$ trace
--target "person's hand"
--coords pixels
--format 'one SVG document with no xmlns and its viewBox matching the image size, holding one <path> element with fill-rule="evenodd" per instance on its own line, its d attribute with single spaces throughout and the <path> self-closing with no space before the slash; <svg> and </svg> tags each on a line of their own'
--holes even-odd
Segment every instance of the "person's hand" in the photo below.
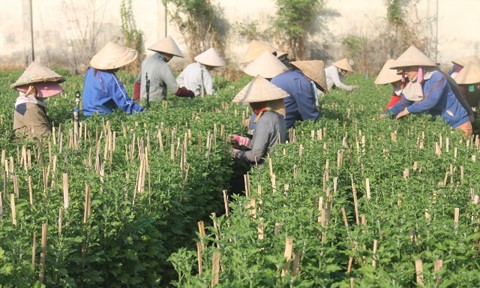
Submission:
<svg viewBox="0 0 480 288">
<path fill-rule="evenodd" d="M 239 154 L 241 150 L 233 148 L 232 151 L 232 158 L 239 158 Z"/>
<path fill-rule="evenodd" d="M 395 119 L 399 119 L 403 117 L 404 117 L 410 113 L 408 111 L 405 107 L 405 109 L 401 111 L 401 112 L 396 115 Z"/>
<path fill-rule="evenodd" d="M 387 115 L 383 113 L 379 115 L 377 116 L 379 117 L 375 117 L 371 120 L 376 121 L 378 119 L 382 119 L 386 117 L 387 117 Z"/>
<path fill-rule="evenodd" d="M 246 137 L 243 137 L 239 135 L 236 134 L 232 136 L 232 140 L 236 145 L 246 147 L 250 142 L 250 138 Z"/>
</svg>

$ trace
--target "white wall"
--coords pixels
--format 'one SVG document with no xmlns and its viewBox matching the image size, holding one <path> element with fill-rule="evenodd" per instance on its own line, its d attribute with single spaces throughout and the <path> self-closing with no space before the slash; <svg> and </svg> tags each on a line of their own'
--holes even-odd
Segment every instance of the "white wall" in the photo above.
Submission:
<svg viewBox="0 0 480 288">
<path fill-rule="evenodd" d="M 121 37 L 120 0 L 31 0 L 33 7 L 33 22 L 35 42 L 35 57 L 46 64 L 56 62 L 58 57 L 63 57 L 66 64 L 79 65 L 79 53 L 88 53 L 92 55 L 109 40 Z M 438 3 L 438 62 L 449 63 L 451 59 L 475 54 L 480 56 L 480 18 L 478 14 L 480 7 L 480 0 L 420 0 L 409 21 L 421 20 L 418 28 L 435 44 L 437 3 Z M 387 13 L 384 0 L 327 0 L 327 7 L 337 11 L 340 15 L 329 22 L 330 35 L 328 40 L 333 48 L 330 52 L 333 58 L 340 57 L 338 48 L 342 37 L 348 34 L 355 34 L 370 37 L 374 37 Z M 31 54 L 30 50 L 31 46 L 28 23 L 28 12 L 24 9 L 29 6 L 30 0 L 0 0 L 0 55 L 0 68 L 5 66 L 24 65 Z M 276 9 L 274 0 L 211 0 L 221 7 L 232 28 L 239 23 L 248 23 L 256 20 L 262 29 L 270 25 L 269 17 L 274 15 Z M 146 47 L 151 46 L 165 35 L 165 12 L 162 0 L 133 0 L 133 8 L 137 28 L 144 31 Z M 246 40 L 235 37 L 234 29 L 230 30 L 225 53 L 230 60 L 238 59 L 246 48 Z M 167 27 L 168 33 L 176 39 L 183 51 L 187 51 L 182 37 L 174 25 L 169 23 Z M 79 41 L 83 38 L 92 37 L 96 35 L 96 41 Z"/>
</svg>

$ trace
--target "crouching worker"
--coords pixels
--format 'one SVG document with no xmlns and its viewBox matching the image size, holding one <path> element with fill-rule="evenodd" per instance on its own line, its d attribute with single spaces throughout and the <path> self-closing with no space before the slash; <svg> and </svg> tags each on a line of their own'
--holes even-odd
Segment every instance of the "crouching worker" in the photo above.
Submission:
<svg viewBox="0 0 480 288">
<path fill-rule="evenodd" d="M 256 125 L 256 129 L 254 130 L 252 139 L 236 135 L 232 135 L 232 140 L 236 146 L 241 147 L 242 150 L 234 148 L 232 152 L 233 157 L 243 160 L 250 164 L 263 164 L 264 158 L 272 147 L 279 143 L 284 143 L 286 139 L 286 127 L 284 117 L 275 111 L 279 105 L 283 105 L 283 99 L 289 94 L 261 76 L 257 76 L 234 97 L 233 102 L 241 102 L 248 103 L 257 116 L 254 121 Z"/>
<path fill-rule="evenodd" d="M 22 138 L 22 137 L 37 138 L 46 137 L 50 135 L 51 131 L 51 124 L 47 117 L 45 98 L 61 93 L 63 89 L 58 83 L 65 81 L 64 77 L 47 68 L 36 62 L 32 62 L 20 77 L 11 87 L 19 91 L 19 95 L 16 100 L 15 107 L 13 129 L 17 137 Z"/>
<path fill-rule="evenodd" d="M 402 99 L 394 106 L 388 109 L 386 113 L 398 119 L 405 117 L 410 114 L 428 113 L 434 116 L 439 116 L 449 125 L 453 128 L 462 130 L 465 136 L 471 136 L 473 131 L 472 123 L 474 119 L 472 110 L 459 90 L 458 86 L 451 77 L 440 71 L 436 66 L 435 62 L 415 47 L 411 45 L 393 64 L 391 69 L 397 69 L 401 71 L 404 77 L 408 77 L 410 81 L 404 89 Z"/>
<path fill-rule="evenodd" d="M 143 107 L 134 102 L 129 96 L 123 84 L 116 74 L 119 69 L 131 63 L 136 59 L 138 54 L 136 50 L 112 42 L 108 42 L 90 61 L 90 67 L 85 75 L 83 95 L 83 114 L 88 117 L 98 113 L 100 115 L 111 114 L 116 107 L 129 114 L 143 111 Z"/>
</svg>

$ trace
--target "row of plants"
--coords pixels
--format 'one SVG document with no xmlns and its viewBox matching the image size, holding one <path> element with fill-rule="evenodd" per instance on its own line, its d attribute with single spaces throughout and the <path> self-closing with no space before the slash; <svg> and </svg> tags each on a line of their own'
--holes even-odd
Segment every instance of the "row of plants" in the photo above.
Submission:
<svg viewBox="0 0 480 288">
<path fill-rule="evenodd" d="M 177 276 L 168 258 L 180 248 L 192 246 L 198 221 L 202 220 L 208 223 L 211 213 L 220 215 L 224 212 L 223 193 L 228 189 L 232 172 L 229 146 L 225 138 L 237 129 L 237 121 L 245 112 L 246 107 L 230 105 L 232 93 L 239 90 L 242 81 L 234 85 L 219 78 L 219 95 L 215 98 L 182 99 L 174 97 L 165 102 L 153 104 L 149 110 L 133 115 L 127 115 L 120 112 L 104 117 L 81 118 L 77 129 L 72 119 L 76 91 L 82 88 L 83 77 L 66 75 L 64 94 L 46 100 L 48 114 L 54 124 L 52 136 L 42 141 L 13 140 L 12 123 L 14 102 L 18 92 L 8 88 L 21 73 L 0 73 L 1 105 L 0 111 L 1 149 L 0 180 L 3 184 L 0 199 L 0 282 L 2 287 L 27 287 L 44 285 L 50 287 L 164 287 Z M 119 74 L 130 91 L 135 75 Z"/>
<path fill-rule="evenodd" d="M 230 212 L 220 217 L 212 217 L 213 224 L 198 232 L 197 247 L 183 248 L 170 257 L 179 275 L 177 287 L 343 287 L 406 287 L 417 286 L 440 287 L 471 287 L 480 282 L 479 269 L 480 236 L 478 162 L 480 144 L 478 137 L 466 138 L 446 125 L 440 118 L 436 120 L 427 115 L 413 115 L 398 121 L 378 117 L 387 101 L 388 88 L 375 87 L 371 81 L 359 77 L 354 79 L 361 89 L 352 93 L 333 91 L 322 98 L 322 118 L 317 122 L 304 122 L 289 134 L 291 142 L 277 147 L 263 167 L 257 167 L 248 175 L 245 196 L 235 196 L 228 207 Z"/>
</svg>

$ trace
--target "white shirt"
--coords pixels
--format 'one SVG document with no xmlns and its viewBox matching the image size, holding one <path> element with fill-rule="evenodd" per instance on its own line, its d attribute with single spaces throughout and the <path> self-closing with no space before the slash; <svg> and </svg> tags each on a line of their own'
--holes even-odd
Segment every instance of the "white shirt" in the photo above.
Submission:
<svg viewBox="0 0 480 288">
<path fill-rule="evenodd" d="M 335 66 L 332 65 L 326 68 L 325 69 L 326 78 L 328 89 L 330 91 L 333 87 L 337 87 L 344 90 L 351 91 L 357 87 L 353 85 L 347 85 L 342 82 L 343 78 L 343 76 L 339 71 L 339 69 Z"/>
<path fill-rule="evenodd" d="M 213 79 L 208 71 L 205 66 L 199 63 L 195 62 L 195 63 L 188 64 L 177 78 L 177 82 L 180 87 L 184 87 L 193 92 L 197 96 L 201 95 L 202 86 L 202 82 L 206 94 L 209 95 L 213 94 Z"/>
</svg>

